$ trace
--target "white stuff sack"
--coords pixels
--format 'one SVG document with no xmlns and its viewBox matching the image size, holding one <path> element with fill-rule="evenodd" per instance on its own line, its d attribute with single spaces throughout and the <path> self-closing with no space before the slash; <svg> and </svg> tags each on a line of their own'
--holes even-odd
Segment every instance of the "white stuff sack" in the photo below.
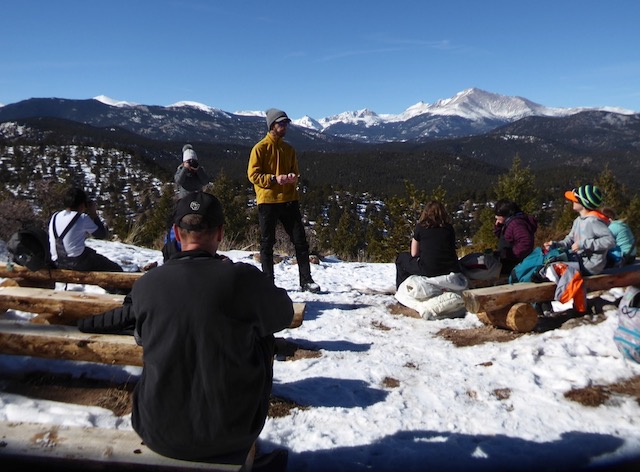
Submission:
<svg viewBox="0 0 640 472">
<path fill-rule="evenodd" d="M 400 284 L 396 292 L 395 297 L 401 304 L 417 311 L 423 319 L 429 319 L 464 316 L 466 312 L 463 299 L 460 292 L 468 287 L 468 281 L 465 276 L 459 273 L 451 273 L 446 275 L 434 277 L 429 277 L 413 275 Z"/>
</svg>

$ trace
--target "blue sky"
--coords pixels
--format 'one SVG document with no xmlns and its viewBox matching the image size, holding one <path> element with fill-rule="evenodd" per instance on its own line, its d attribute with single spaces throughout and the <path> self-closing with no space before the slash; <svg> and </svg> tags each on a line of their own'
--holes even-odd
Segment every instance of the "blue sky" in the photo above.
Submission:
<svg viewBox="0 0 640 472">
<path fill-rule="evenodd" d="M 358 0 L 324 1 L 192 0 L 22 0 L 3 3 L 0 18 L 0 104 L 7 104 L 34 97 L 88 99 L 102 94 L 114 99 L 150 105 L 169 105 L 179 101 L 195 101 L 227 111 L 283 109 L 294 119 L 307 115 L 317 119 L 366 107 L 378 113 L 397 114 L 418 102 L 432 103 L 472 87 L 504 95 L 524 97 L 550 107 L 611 106 L 640 111 L 640 1 L 562 0 L 533 2 L 477 0 Z"/>
</svg>

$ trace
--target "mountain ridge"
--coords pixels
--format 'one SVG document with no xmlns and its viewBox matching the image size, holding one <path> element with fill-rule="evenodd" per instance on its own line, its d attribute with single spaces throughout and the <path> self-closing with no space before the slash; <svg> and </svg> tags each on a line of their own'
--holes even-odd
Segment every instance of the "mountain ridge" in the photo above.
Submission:
<svg viewBox="0 0 640 472">
<path fill-rule="evenodd" d="M 525 98 L 500 95 L 475 88 L 468 88 L 453 97 L 439 100 L 432 104 L 416 103 L 398 115 L 379 114 L 369 109 L 344 112 L 334 116 L 317 119 L 307 116 L 292 121 L 300 136 L 290 136 L 293 145 L 303 149 L 318 150 L 329 147 L 333 150 L 348 144 L 368 144 L 417 141 L 432 139 L 460 137 L 486 133 L 502 126 L 530 116 L 563 117 L 587 111 L 603 111 L 633 116 L 633 111 L 609 107 L 589 108 L 552 108 L 537 104 Z M 196 102 L 183 101 L 167 106 L 143 105 L 115 100 L 104 96 L 98 96 L 92 99 L 80 100 L 53 98 L 34 98 L 0 107 L 0 121 L 48 116 L 73 120 L 96 126 L 119 126 L 146 137 L 161 139 L 192 141 L 211 141 L 250 145 L 260 139 L 266 131 L 264 124 L 264 112 L 256 111 L 230 112 Z"/>
<path fill-rule="evenodd" d="M 285 139 L 295 147 L 305 168 L 303 173 L 318 184 L 354 186 L 361 189 L 380 188 L 395 193 L 405 179 L 419 186 L 443 184 L 453 190 L 485 188 L 510 166 L 515 156 L 519 156 L 523 165 L 547 174 L 545 181 L 578 180 L 592 175 L 608 165 L 620 180 L 633 190 L 640 189 L 636 176 L 640 170 L 640 114 L 616 113 L 602 109 L 550 109 L 518 97 L 505 97 L 476 89 L 469 89 L 433 105 L 420 105 L 410 110 L 400 121 L 365 110 L 348 114 L 321 131 L 293 124 Z M 171 173 L 180 162 L 180 150 L 185 142 L 193 143 L 206 168 L 214 170 L 223 169 L 240 182 L 246 180 L 246 163 L 251 147 L 267 133 L 262 112 L 244 112 L 240 115 L 190 102 L 179 102 L 170 107 L 124 103 L 102 97 L 101 100 L 31 99 L 0 108 L 0 144 L 54 142 L 58 146 L 79 143 L 101 147 L 110 146 L 136 153 Z M 22 125 L 31 131 L 28 138 L 19 133 Z M 416 167 L 419 162 L 430 167 L 426 174 Z M 465 169 L 474 174 L 470 181 L 464 175 Z"/>
</svg>

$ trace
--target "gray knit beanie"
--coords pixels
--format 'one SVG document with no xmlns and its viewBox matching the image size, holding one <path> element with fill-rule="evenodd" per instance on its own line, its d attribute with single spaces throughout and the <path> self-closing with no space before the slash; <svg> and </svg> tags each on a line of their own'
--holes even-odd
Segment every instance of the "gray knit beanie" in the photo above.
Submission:
<svg viewBox="0 0 640 472">
<path fill-rule="evenodd" d="M 280 122 L 285 120 L 289 122 L 291 121 L 285 112 L 277 109 L 272 108 L 266 111 L 266 117 L 267 127 L 269 131 L 275 122 Z"/>
</svg>

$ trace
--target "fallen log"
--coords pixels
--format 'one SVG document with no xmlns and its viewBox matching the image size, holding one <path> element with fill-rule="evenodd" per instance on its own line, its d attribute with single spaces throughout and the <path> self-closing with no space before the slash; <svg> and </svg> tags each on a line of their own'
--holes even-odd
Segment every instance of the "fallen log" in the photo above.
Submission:
<svg viewBox="0 0 640 472">
<path fill-rule="evenodd" d="M 531 282 L 518 283 L 473 289 L 464 291 L 463 296 L 467 310 L 473 313 L 480 311 L 490 311 L 520 302 L 531 303 L 554 300 L 556 284 L 552 282 L 532 283 Z M 633 285 L 640 285 L 640 266 L 634 265 L 625 270 L 621 269 L 614 273 L 608 273 L 584 277 L 585 289 L 589 292 Z"/>
<path fill-rule="evenodd" d="M 553 301 L 555 297 L 556 283 L 550 282 L 533 283 L 527 282 L 494 286 L 465 290 L 462 294 L 467 311 L 478 315 L 479 319 L 487 324 L 522 332 L 529 325 L 531 331 L 537 323 L 537 312 L 533 307 L 527 308 L 520 305 Z M 584 285 L 587 293 L 611 289 L 615 287 L 640 286 L 640 265 L 636 263 L 622 268 L 612 269 L 602 274 L 584 277 Z M 536 323 L 534 323 L 534 312 L 535 316 Z M 515 330 L 513 326 L 518 326 Z"/>
<path fill-rule="evenodd" d="M 61 325 L 48 325 L 28 323 L 14 321 L 0 320 L 0 354 L 15 355 L 65 360 L 93 362 L 114 365 L 121 365 L 142 366 L 142 347 L 137 345 L 133 336 L 112 334 L 96 334 L 80 332 L 76 327 Z"/>
<path fill-rule="evenodd" d="M 145 272 L 88 272 L 59 269 L 45 269 L 37 271 L 32 271 L 26 268 L 16 264 L 9 265 L 5 264 L 0 264 L 0 278 L 9 278 L 18 280 L 19 285 L 24 286 L 41 286 L 41 284 L 54 284 L 51 288 L 55 288 L 55 282 L 85 284 L 95 285 L 105 288 L 131 289 L 133 285 Z"/>
<path fill-rule="evenodd" d="M 124 295 L 105 294 L 44 289 L 25 287 L 6 286 L 0 288 L 0 310 L 13 309 L 38 314 L 34 321 L 52 324 L 74 324 L 77 320 L 121 306 L 124 299 Z M 289 328 L 297 328 L 302 324 L 304 317 L 304 311 L 307 306 L 303 303 L 294 303 L 294 316 Z"/>
<path fill-rule="evenodd" d="M 479 320 L 485 324 L 497 327 L 511 330 L 515 332 L 529 332 L 533 330 L 537 324 L 538 320 L 538 314 L 534 307 L 528 303 L 517 303 L 509 307 L 505 307 L 492 311 L 482 311 L 477 313 Z"/>
<path fill-rule="evenodd" d="M 541 301 L 548 301 L 553 300 L 556 288 L 556 284 L 552 282 L 533 283 L 527 282 L 465 290 L 462 294 L 466 309 L 471 313 L 488 312 L 511 306 L 516 303 L 525 302 L 531 303 Z"/>
<path fill-rule="evenodd" d="M 108 470 L 112 471 L 133 470 L 176 471 L 199 470 L 218 472 L 232 472 L 247 471 L 252 469 L 241 464 L 220 464 L 183 461 L 162 456 L 147 448 L 135 431 L 19 422 L 0 421 L 0 437 L 2 444 L 0 448 L 0 460 L 5 470 L 29 470 L 27 466 L 48 470 Z"/>
<path fill-rule="evenodd" d="M 13 309 L 41 315 L 36 322 L 45 321 L 52 324 L 70 324 L 81 318 L 104 312 L 122 305 L 125 295 L 103 294 L 86 292 L 64 291 L 25 287 L 0 287 L 0 309 Z"/>
</svg>

